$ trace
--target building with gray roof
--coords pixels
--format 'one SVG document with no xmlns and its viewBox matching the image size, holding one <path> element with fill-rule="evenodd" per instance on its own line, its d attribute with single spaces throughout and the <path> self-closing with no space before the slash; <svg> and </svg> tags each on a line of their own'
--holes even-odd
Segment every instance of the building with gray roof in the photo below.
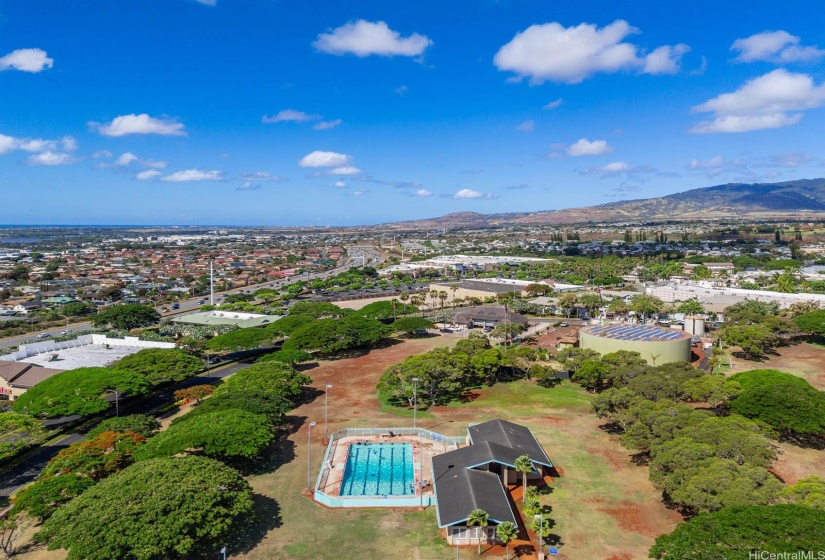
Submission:
<svg viewBox="0 0 825 560">
<path fill-rule="evenodd" d="M 525 455 L 529 457 L 533 465 L 534 471 L 526 475 L 528 479 L 541 479 L 555 468 L 546 453 L 528 428 L 503 420 L 494 420 L 468 427 L 468 446 L 432 457 L 432 468 L 437 517 L 439 528 L 446 529 L 447 540 L 451 544 L 495 543 L 497 538 L 495 532 L 496 526 L 506 521 L 512 522 L 518 526 L 518 515 L 507 489 L 509 484 L 518 484 L 524 475 L 515 469 L 516 458 Z M 476 509 L 481 509 L 489 515 L 488 527 L 469 527 L 467 523 L 470 513 Z"/>
</svg>

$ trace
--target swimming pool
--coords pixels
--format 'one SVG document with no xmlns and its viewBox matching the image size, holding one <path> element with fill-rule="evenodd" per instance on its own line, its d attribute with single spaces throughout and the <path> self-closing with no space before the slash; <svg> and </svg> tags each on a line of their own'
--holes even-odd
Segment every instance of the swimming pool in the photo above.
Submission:
<svg viewBox="0 0 825 560">
<path fill-rule="evenodd" d="M 394 496 L 415 495 L 415 489 L 412 445 L 408 443 L 352 443 L 350 447 L 340 489 L 340 496 Z"/>
</svg>

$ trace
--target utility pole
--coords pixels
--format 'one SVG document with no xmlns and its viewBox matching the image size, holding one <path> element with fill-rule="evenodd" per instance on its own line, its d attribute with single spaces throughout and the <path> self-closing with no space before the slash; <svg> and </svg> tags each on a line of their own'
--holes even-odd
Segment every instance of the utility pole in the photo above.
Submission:
<svg viewBox="0 0 825 560">
<path fill-rule="evenodd" d="M 210 267 L 210 305 L 214 305 L 214 276 L 213 261 L 211 260 L 209 261 Z"/>
</svg>

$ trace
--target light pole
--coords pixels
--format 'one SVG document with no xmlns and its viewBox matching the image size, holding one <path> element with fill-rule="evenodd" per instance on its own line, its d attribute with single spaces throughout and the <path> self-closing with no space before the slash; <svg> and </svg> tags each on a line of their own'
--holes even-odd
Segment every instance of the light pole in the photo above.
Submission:
<svg viewBox="0 0 825 560">
<path fill-rule="evenodd" d="M 308 490 L 311 489 L 311 458 L 310 454 L 311 446 L 311 428 L 317 424 L 313 421 L 308 423 L 308 437 L 307 460 L 307 486 Z"/>
<path fill-rule="evenodd" d="M 116 398 L 115 397 L 116 411 L 116 417 L 119 417 L 119 391 L 116 389 L 110 389 L 106 392 L 114 393 Z"/>
<path fill-rule="evenodd" d="M 325 393 L 325 401 L 324 424 L 324 430 L 325 428 L 324 437 L 324 442 L 328 441 L 328 395 L 329 391 L 333 386 L 327 383 Z"/>
<path fill-rule="evenodd" d="M 413 397 L 414 405 L 414 428 L 418 427 L 417 426 L 417 386 L 419 379 L 416 377 L 412 378 L 414 389 L 414 399 Z"/>
<path fill-rule="evenodd" d="M 226 560 L 226 547 L 221 547 L 223 548 L 219 551 L 222 556 L 222 560 Z"/>
</svg>

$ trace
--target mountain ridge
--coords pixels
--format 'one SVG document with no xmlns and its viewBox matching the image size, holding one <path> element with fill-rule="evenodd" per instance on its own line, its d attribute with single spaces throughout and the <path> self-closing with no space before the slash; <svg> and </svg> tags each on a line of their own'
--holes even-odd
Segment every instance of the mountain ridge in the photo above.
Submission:
<svg viewBox="0 0 825 560">
<path fill-rule="evenodd" d="M 825 214 L 825 178 L 814 178 L 772 183 L 730 183 L 693 189 L 660 197 L 609 202 L 594 206 L 552 210 L 484 214 L 466 211 L 457 212 L 434 218 L 385 223 L 372 226 L 389 229 L 485 228 L 510 225 L 546 225 L 594 222 L 657 221 L 683 221 L 732 217 L 748 217 L 752 218 L 808 216 L 812 214 Z"/>
</svg>

